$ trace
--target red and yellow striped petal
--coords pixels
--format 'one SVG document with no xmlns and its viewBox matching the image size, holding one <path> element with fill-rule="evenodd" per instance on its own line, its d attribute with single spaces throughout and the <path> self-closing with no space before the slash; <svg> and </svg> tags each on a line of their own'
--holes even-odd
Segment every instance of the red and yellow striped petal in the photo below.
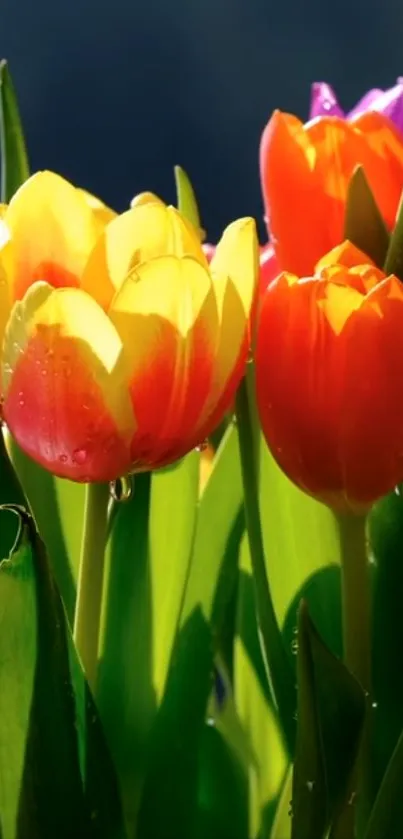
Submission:
<svg viewBox="0 0 403 839">
<path fill-rule="evenodd" d="M 208 433 L 215 427 L 230 406 L 244 371 L 249 347 L 249 322 L 259 275 L 259 253 L 255 222 L 250 218 L 244 218 L 232 223 L 228 226 L 216 248 L 210 267 L 217 304 L 219 320 L 219 330 L 214 355 L 214 376 L 210 393 L 199 420 L 196 434 L 200 436 L 201 432 Z"/>
<path fill-rule="evenodd" d="M 169 255 L 191 255 L 203 265 L 207 264 L 196 232 L 187 220 L 183 218 L 175 208 L 166 206 L 161 202 L 147 202 L 136 206 L 121 215 L 108 225 L 93 251 L 83 276 L 82 286 L 106 311 L 111 303 L 114 295 L 132 269 L 143 262 L 158 256 Z"/>
<path fill-rule="evenodd" d="M 54 287 L 62 287 L 67 286 L 78 287 L 85 264 L 98 236 L 99 230 L 94 214 L 87 202 L 75 187 L 58 175 L 44 170 L 34 175 L 26 181 L 13 197 L 4 215 L 4 220 L 10 232 L 13 248 L 12 270 L 9 277 L 12 299 L 21 299 L 29 287 L 36 281 L 45 281 Z"/>
<path fill-rule="evenodd" d="M 132 443 L 132 458 L 135 469 L 166 464 L 184 454 L 193 444 L 194 430 L 210 393 L 214 370 L 214 356 L 218 323 L 216 301 L 208 271 L 195 258 L 167 256 L 157 258 L 141 265 L 130 274 L 115 297 L 109 315 L 124 345 L 131 370 L 130 390 L 138 427 Z"/>
<path fill-rule="evenodd" d="M 44 283 L 37 283 L 27 293 L 24 300 L 15 304 L 5 334 L 2 363 L 2 382 L 4 398 L 4 416 L 11 432 L 25 452 L 55 474 L 77 481 L 101 481 L 113 479 L 128 470 L 130 463 L 130 442 L 136 425 L 127 386 L 125 362 L 120 338 L 107 316 L 89 296 L 80 290 L 68 288 L 56 290 Z"/>
</svg>

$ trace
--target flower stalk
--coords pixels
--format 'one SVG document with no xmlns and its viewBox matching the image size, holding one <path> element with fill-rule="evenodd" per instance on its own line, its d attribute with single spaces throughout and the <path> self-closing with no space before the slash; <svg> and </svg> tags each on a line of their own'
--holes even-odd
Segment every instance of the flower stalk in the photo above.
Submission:
<svg viewBox="0 0 403 839">
<path fill-rule="evenodd" d="M 107 537 L 109 486 L 106 482 L 87 484 L 86 495 L 83 537 L 80 561 L 74 627 L 74 639 L 90 686 L 94 692 L 96 683 L 98 656 L 98 645 L 104 574 L 104 559 Z"/>
</svg>

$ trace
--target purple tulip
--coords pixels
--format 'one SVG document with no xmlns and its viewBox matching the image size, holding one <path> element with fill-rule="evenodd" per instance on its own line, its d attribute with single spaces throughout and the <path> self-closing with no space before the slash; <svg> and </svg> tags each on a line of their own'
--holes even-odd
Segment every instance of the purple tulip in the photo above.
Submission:
<svg viewBox="0 0 403 839">
<path fill-rule="evenodd" d="M 375 89 L 370 90 L 364 95 L 350 112 L 346 114 L 341 108 L 333 88 L 325 82 L 315 82 L 311 88 L 310 119 L 320 116 L 337 116 L 352 120 L 367 111 L 377 111 L 388 117 L 396 126 L 399 130 L 403 131 L 403 77 L 399 77 L 395 85 L 387 90 Z"/>
</svg>

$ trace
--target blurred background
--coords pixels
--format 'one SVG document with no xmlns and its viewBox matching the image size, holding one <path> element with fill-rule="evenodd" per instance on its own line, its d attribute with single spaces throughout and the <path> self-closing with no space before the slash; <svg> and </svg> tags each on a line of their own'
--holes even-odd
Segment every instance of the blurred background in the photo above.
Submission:
<svg viewBox="0 0 403 839">
<path fill-rule="evenodd" d="M 350 107 L 369 86 L 389 87 L 403 71 L 403 6 L 400 0 L 338 0 L 333 5 L 319 0 L 127 0 L 2 0 L 0 10 L 0 55 L 8 59 L 19 98 L 32 170 L 50 168 L 100 196 L 118 211 L 125 209 L 134 194 L 147 189 L 155 192 L 168 201 L 174 201 L 173 165 L 179 163 L 187 170 L 195 186 L 208 239 L 215 241 L 227 222 L 240 215 L 255 215 L 264 241 L 258 167 L 259 136 L 272 110 L 277 107 L 307 117 L 311 81 L 325 79 L 335 86 L 343 106 Z"/>
</svg>

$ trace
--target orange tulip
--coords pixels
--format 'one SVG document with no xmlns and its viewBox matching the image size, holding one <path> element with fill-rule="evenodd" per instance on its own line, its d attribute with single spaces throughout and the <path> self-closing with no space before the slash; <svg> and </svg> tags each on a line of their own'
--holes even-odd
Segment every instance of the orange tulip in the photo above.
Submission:
<svg viewBox="0 0 403 839">
<path fill-rule="evenodd" d="M 277 111 L 273 114 L 262 136 L 260 154 L 261 180 L 269 232 L 281 270 L 286 270 L 301 276 L 311 276 L 319 258 L 342 241 L 346 200 L 349 181 L 357 165 L 362 165 L 381 212 L 389 228 L 393 228 L 403 186 L 403 135 L 386 117 L 378 113 L 366 113 L 350 123 L 338 117 L 317 118 L 305 125 L 294 116 Z"/>
<path fill-rule="evenodd" d="M 347 241 L 321 260 L 313 277 L 302 279 L 284 272 L 269 286 L 263 299 L 258 328 L 256 356 L 256 388 L 262 427 L 270 450 L 284 472 L 303 490 L 340 511 L 363 511 L 403 479 L 403 286 L 395 276 L 386 277 L 368 258 Z"/>
<path fill-rule="evenodd" d="M 3 218 L 9 234 L 0 257 L 12 310 L 5 329 L 2 360 L 3 416 L 17 442 L 30 456 L 55 474 L 78 481 L 107 481 L 130 471 L 162 466 L 172 462 L 203 441 L 228 408 L 244 370 L 247 353 L 247 325 L 258 273 L 255 222 L 244 218 L 227 227 L 209 269 L 196 231 L 177 211 L 158 200 L 142 201 L 106 225 L 99 237 L 99 216 L 94 220 L 92 204 L 72 186 L 53 173 L 37 173 L 15 194 Z"/>
</svg>

